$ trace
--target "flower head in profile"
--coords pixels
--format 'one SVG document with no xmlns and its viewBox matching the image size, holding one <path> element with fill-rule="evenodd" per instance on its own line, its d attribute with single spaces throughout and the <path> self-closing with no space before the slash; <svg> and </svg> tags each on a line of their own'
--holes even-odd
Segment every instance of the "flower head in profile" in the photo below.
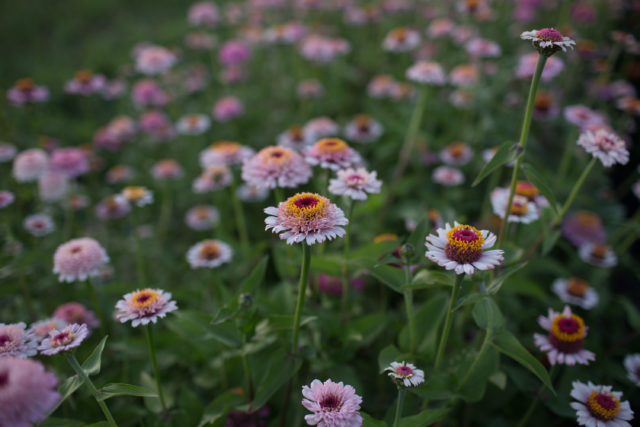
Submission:
<svg viewBox="0 0 640 427">
<path fill-rule="evenodd" d="M 160 289 L 153 289 L 148 288 L 139 290 L 124 295 L 123 299 L 119 300 L 116 305 L 116 312 L 115 317 L 122 323 L 132 320 L 132 327 L 136 327 L 141 324 L 146 325 L 151 322 L 156 323 L 158 318 L 165 318 L 167 313 L 177 310 L 177 305 L 175 301 L 171 300 L 171 294 Z"/>
<path fill-rule="evenodd" d="M 573 49 L 576 43 L 571 38 L 564 36 L 557 30 L 553 28 L 544 28 L 540 30 L 525 31 L 520 35 L 521 39 L 526 40 L 531 40 L 533 45 L 541 55 L 550 56 L 561 50 L 565 52 L 567 48 Z"/>
<path fill-rule="evenodd" d="M 184 172 L 183 168 L 178 162 L 173 159 L 163 159 L 154 164 L 152 168 L 151 173 L 155 179 L 162 181 L 175 180 L 183 176 Z"/>
<path fill-rule="evenodd" d="M 204 193 L 219 190 L 229 186 L 232 181 L 232 175 L 230 170 L 227 166 L 219 165 L 210 166 L 199 176 L 195 179 L 192 186 L 195 193 Z"/>
<path fill-rule="evenodd" d="M 259 202 L 265 200 L 269 195 L 269 190 L 264 188 L 260 188 L 247 184 L 243 184 L 237 189 L 236 193 L 240 199 L 244 202 L 252 202 L 250 203 Z"/>
<path fill-rule="evenodd" d="M 384 39 L 383 44 L 384 49 L 391 52 L 406 52 L 414 49 L 419 45 L 421 40 L 419 32 L 413 29 L 405 27 L 400 27 L 391 30 Z"/>
<path fill-rule="evenodd" d="M 61 329 L 54 329 L 49 332 L 48 337 L 43 339 L 38 349 L 42 354 L 51 356 L 61 352 L 65 352 L 73 349 L 79 346 L 89 335 L 89 331 L 86 324 L 70 324 Z"/>
<path fill-rule="evenodd" d="M 56 388 L 58 381 L 54 374 L 45 370 L 44 366 L 39 362 L 32 360 L 9 357 L 5 358 L 0 357 L 0 409 L 0 426 L 27 427 L 38 424 L 43 421 L 58 402 L 61 397 Z"/>
<path fill-rule="evenodd" d="M 103 75 L 99 74 L 95 74 L 90 70 L 84 69 L 76 72 L 73 78 L 65 83 L 65 92 L 73 94 L 78 94 L 83 96 L 87 96 L 98 93 L 102 93 L 105 89 L 107 84 L 107 78 Z"/>
<path fill-rule="evenodd" d="M 218 240 L 204 240 L 191 247 L 188 251 L 186 258 L 192 268 L 214 268 L 231 261 L 233 253 L 233 251 L 229 245 Z"/>
<path fill-rule="evenodd" d="M 446 81 L 446 76 L 444 71 L 440 64 L 434 62 L 420 61 L 410 67 L 406 72 L 406 77 L 410 80 L 417 83 L 440 86 L 444 85 Z"/>
<path fill-rule="evenodd" d="M 266 230 L 272 229 L 274 233 L 280 234 L 280 239 L 286 239 L 287 244 L 305 242 L 309 245 L 344 236 L 345 230 L 341 227 L 348 224 L 348 220 L 346 219 L 342 210 L 325 197 L 312 193 L 299 193 L 280 203 L 277 207 L 269 207 L 264 210 L 269 216 L 265 219 Z"/>
<path fill-rule="evenodd" d="M 177 61 L 176 55 L 171 51 L 165 47 L 154 45 L 148 45 L 138 50 L 135 56 L 136 70 L 146 75 L 154 75 L 161 74 L 169 70 Z"/>
<path fill-rule="evenodd" d="M 54 254 L 53 260 L 54 264 L 53 272 L 59 275 L 59 281 L 64 282 L 83 281 L 91 277 L 97 276 L 100 272 L 100 268 L 109 262 L 109 258 L 104 248 L 95 240 L 91 238 L 86 237 L 71 240 L 59 246 Z"/>
<path fill-rule="evenodd" d="M 473 155 L 473 151 L 469 145 L 462 142 L 453 142 L 440 152 L 440 159 L 448 165 L 455 166 L 460 166 L 465 164 L 469 162 Z"/>
<path fill-rule="evenodd" d="M 640 352 L 635 354 L 630 354 L 625 357 L 624 361 L 624 365 L 627 371 L 627 376 L 636 386 L 640 387 Z"/>
<path fill-rule="evenodd" d="M 335 121 L 328 117 L 322 116 L 310 120 L 305 124 L 304 129 L 305 133 L 311 138 L 315 140 L 336 136 L 339 132 L 339 126 Z"/>
<path fill-rule="evenodd" d="M 348 146 L 346 142 L 338 138 L 325 138 L 319 140 L 311 147 L 306 148 L 303 152 L 306 156 L 306 161 L 312 165 L 319 165 L 321 168 L 335 170 L 357 166 L 361 161 L 360 155 L 354 150 Z"/>
<path fill-rule="evenodd" d="M 537 207 L 534 203 L 530 203 L 526 197 L 518 195 L 514 195 L 508 216 L 508 222 L 518 222 L 526 224 L 536 221 L 539 217 L 539 211 Z M 498 215 L 500 218 L 504 219 L 506 215 L 509 193 L 509 188 L 495 188 L 491 194 L 491 202 L 494 214 Z"/>
<path fill-rule="evenodd" d="M 11 357 L 24 358 L 33 356 L 37 354 L 38 338 L 32 330 L 26 330 L 26 324 L 22 322 L 12 324 L 8 324 L 0 323 L 0 359 L 7 357 Z"/>
<path fill-rule="evenodd" d="M 320 427 L 361 427 L 363 420 L 359 414 L 360 406 L 362 402 L 361 396 L 357 395 L 354 388 L 349 385 L 344 385 L 342 382 L 336 383 L 329 379 L 323 382 L 315 378 L 309 386 L 306 385 L 302 387 L 302 392 L 303 396 L 302 405 L 313 414 L 305 415 L 305 420 L 308 425 L 317 425 Z"/>
<path fill-rule="evenodd" d="M 185 216 L 185 221 L 188 226 L 194 230 L 200 231 L 212 229 L 215 227 L 219 220 L 220 216 L 219 212 L 214 206 L 206 205 L 199 205 L 190 209 Z"/>
<path fill-rule="evenodd" d="M 90 169 L 90 162 L 89 157 L 83 149 L 76 147 L 65 147 L 53 150 L 50 161 L 50 167 L 52 171 L 62 174 L 70 178 L 74 178 L 86 174 Z"/>
<path fill-rule="evenodd" d="M 50 215 L 40 213 L 27 216 L 23 221 L 23 225 L 26 231 L 30 234 L 37 237 L 41 237 L 47 235 L 51 233 L 55 230 L 55 225 Z"/>
<path fill-rule="evenodd" d="M 15 106 L 20 106 L 31 103 L 41 103 L 46 102 L 49 98 L 49 92 L 48 87 L 36 85 L 32 78 L 22 78 L 17 80 L 14 86 L 7 91 L 7 100 Z"/>
<path fill-rule="evenodd" d="M 359 114 L 350 122 L 345 126 L 344 133 L 347 139 L 357 142 L 368 143 L 375 141 L 383 134 L 383 128 L 380 123 L 369 116 L 364 114 Z"/>
<path fill-rule="evenodd" d="M 570 307 L 566 305 L 562 313 L 558 313 L 549 308 L 548 316 L 539 316 L 538 322 L 542 328 L 548 331 L 548 335 L 534 334 L 534 341 L 536 345 L 542 351 L 546 353 L 550 364 L 553 365 L 557 364 L 575 365 L 576 363 L 586 365 L 595 360 L 595 354 L 589 351 L 584 349 L 584 340 L 587 334 L 587 329 L 582 318 L 572 313 Z"/>
<path fill-rule="evenodd" d="M 55 202 L 64 199 L 68 192 L 70 187 L 69 182 L 70 181 L 68 177 L 60 173 L 48 171 L 38 179 L 38 193 L 41 200 L 45 202 Z"/>
<path fill-rule="evenodd" d="M 292 188 L 308 182 L 312 174 L 311 168 L 301 155 L 291 149 L 280 146 L 269 146 L 261 150 L 254 156 L 243 164 L 242 171 L 242 179 L 250 185 L 260 188 L 265 188 L 272 189 L 277 187 L 286 188 Z"/>
<path fill-rule="evenodd" d="M 465 176 L 460 170 L 446 166 L 440 166 L 433 170 L 432 177 L 433 181 L 442 185 L 447 186 L 456 186 L 462 184 L 465 180 Z"/>
<path fill-rule="evenodd" d="M 14 202 L 15 198 L 14 194 L 9 191 L 3 190 L 1 191 L 0 192 L 0 208 L 4 208 L 10 205 Z"/>
<path fill-rule="evenodd" d="M 462 225 L 455 221 L 453 228 L 447 222 L 444 228 L 438 228 L 435 235 L 431 234 L 426 237 L 426 257 L 448 270 L 454 270 L 456 274 L 467 274 L 472 275 L 477 270 L 489 270 L 500 264 L 503 259 L 503 250 L 488 250 L 496 243 L 496 236 L 485 229 L 481 231 L 469 225 Z"/>
<path fill-rule="evenodd" d="M 213 166 L 229 166 L 241 164 L 252 156 L 255 152 L 250 148 L 242 145 L 237 142 L 225 141 L 220 141 L 212 144 L 200 153 L 200 163 L 203 169 Z"/>
<path fill-rule="evenodd" d="M 203 114 L 192 114 L 181 117 L 176 124 L 176 129 L 178 133 L 185 135 L 200 135 L 208 130 L 210 126 L 211 122 L 207 116 Z"/>
<path fill-rule="evenodd" d="M 108 196 L 98 203 L 95 208 L 96 216 L 101 219 L 116 219 L 124 217 L 131 211 L 131 207 L 127 199 L 120 194 Z"/>
<path fill-rule="evenodd" d="M 382 182 L 377 179 L 377 173 L 374 171 L 369 172 L 363 168 L 354 169 L 350 168 L 349 169 L 339 170 L 336 178 L 329 180 L 328 192 L 338 195 L 343 195 L 354 200 L 367 200 L 368 194 L 375 193 L 379 193 L 381 188 Z"/>
<path fill-rule="evenodd" d="M 226 122 L 231 120 L 242 115 L 244 111 L 244 106 L 241 100 L 236 97 L 232 96 L 228 96 L 222 98 L 218 100 L 214 106 L 212 113 L 215 120 L 219 122 Z"/>
<path fill-rule="evenodd" d="M 53 318 L 57 320 L 63 320 L 67 323 L 71 323 L 86 324 L 88 328 L 97 328 L 100 324 L 93 311 L 88 310 L 84 305 L 76 302 L 70 302 L 61 305 L 54 311 Z"/>
<path fill-rule="evenodd" d="M 572 408 L 576 410 L 577 421 L 579 425 L 590 427 L 631 427 L 630 421 L 634 418 L 634 414 L 628 401 L 621 401 L 622 393 L 613 391 L 611 386 L 597 385 L 590 382 L 586 384 L 575 380 L 572 384 L 571 396 L 577 401 L 570 404 Z"/>
<path fill-rule="evenodd" d="M 127 186 L 122 190 L 121 194 L 129 203 L 134 205 L 140 207 L 153 203 L 153 194 L 150 190 L 145 187 L 141 186 Z"/>
<path fill-rule="evenodd" d="M 615 266 L 617 263 L 617 256 L 610 246 L 603 243 L 593 242 L 582 244 L 578 249 L 580 258 L 587 263 L 600 267 L 607 268 Z"/>
<path fill-rule="evenodd" d="M 49 156 L 44 150 L 36 148 L 23 151 L 16 156 L 13 162 L 13 168 L 12 173 L 17 182 L 29 182 L 36 181 L 48 171 L 50 163 Z"/>
<path fill-rule="evenodd" d="M 423 383 L 425 379 L 423 370 L 417 369 L 415 365 L 404 361 L 400 362 L 393 361 L 384 371 L 389 371 L 388 376 L 400 386 L 407 387 L 414 387 Z"/>
<path fill-rule="evenodd" d="M 596 213 L 589 211 L 579 211 L 569 216 L 563 223 L 562 228 L 562 235 L 566 238 L 574 245 L 579 247 L 587 243 L 596 242 L 604 242 L 606 239 L 606 233 L 601 219 Z"/>
<path fill-rule="evenodd" d="M 46 319 L 36 322 L 30 325 L 28 332 L 34 334 L 39 341 L 45 338 L 49 335 L 49 332 L 55 329 L 62 329 L 67 326 L 68 323 L 65 320 L 53 317 L 55 318 Z"/>
<path fill-rule="evenodd" d="M 589 310 L 598 304 L 599 300 L 598 294 L 585 280 L 573 277 L 567 279 L 559 278 L 554 281 L 552 285 L 553 292 L 564 302 L 579 306 L 585 310 Z"/>
<path fill-rule="evenodd" d="M 301 151 L 303 148 L 313 144 L 314 140 L 309 133 L 304 127 L 297 125 L 291 126 L 285 131 L 278 135 L 277 140 L 278 145 L 281 146 L 299 151 Z"/>
<path fill-rule="evenodd" d="M 600 160 L 605 167 L 610 167 L 616 163 L 625 164 L 629 161 L 629 153 L 623 140 L 614 133 L 602 128 L 595 131 L 587 130 L 580 135 L 577 144 L 585 149 L 589 153 Z"/>
</svg>

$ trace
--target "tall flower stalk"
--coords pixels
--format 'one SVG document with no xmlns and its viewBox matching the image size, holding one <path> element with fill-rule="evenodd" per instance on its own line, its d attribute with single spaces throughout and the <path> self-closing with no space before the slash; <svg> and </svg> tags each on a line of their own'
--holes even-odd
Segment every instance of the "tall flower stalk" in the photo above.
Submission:
<svg viewBox="0 0 640 427">
<path fill-rule="evenodd" d="M 451 296 L 446 314 L 445 321 L 438 347 L 433 369 L 434 373 L 439 368 L 447 343 L 450 332 L 453 311 L 458 295 L 461 284 L 464 278 L 464 274 L 456 275 L 455 283 L 452 288 Z"/>
<path fill-rule="evenodd" d="M 304 242 L 302 245 L 302 263 L 299 283 L 298 286 L 298 294 L 295 312 L 293 322 L 292 349 L 292 354 L 297 354 L 301 316 L 305 301 L 306 292 L 310 267 L 311 255 L 311 247 Z"/>
<path fill-rule="evenodd" d="M 413 110 L 402 147 L 399 155 L 398 162 L 395 169 L 392 180 L 392 188 L 401 179 L 410 159 L 411 153 L 413 149 L 422 120 L 426 103 L 428 88 L 423 86 L 419 88 L 418 98 Z"/>
<path fill-rule="evenodd" d="M 399 427 L 404 403 L 404 398 L 406 393 L 406 389 L 402 387 L 398 387 L 398 393 L 396 409 L 394 420 L 393 427 Z"/>
<path fill-rule="evenodd" d="M 149 349 L 150 357 L 154 374 L 157 389 L 162 408 L 165 413 L 167 410 L 167 405 L 164 396 L 163 390 L 161 384 L 157 362 L 154 342 L 152 333 L 151 329 L 148 324 L 144 326 L 146 338 Z"/>
</svg>

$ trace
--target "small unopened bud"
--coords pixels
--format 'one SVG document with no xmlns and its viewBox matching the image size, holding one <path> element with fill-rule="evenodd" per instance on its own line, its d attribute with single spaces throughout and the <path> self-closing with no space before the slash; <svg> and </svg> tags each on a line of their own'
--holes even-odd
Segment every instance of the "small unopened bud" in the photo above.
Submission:
<svg viewBox="0 0 640 427">
<path fill-rule="evenodd" d="M 403 245 L 402 246 L 400 250 L 400 254 L 404 260 L 412 259 L 415 254 L 415 249 L 413 245 L 408 243 L 407 243 Z"/>
<path fill-rule="evenodd" d="M 238 299 L 238 303 L 241 309 L 245 309 L 251 307 L 252 303 L 253 303 L 253 299 L 250 293 L 243 293 L 239 295 Z"/>
</svg>

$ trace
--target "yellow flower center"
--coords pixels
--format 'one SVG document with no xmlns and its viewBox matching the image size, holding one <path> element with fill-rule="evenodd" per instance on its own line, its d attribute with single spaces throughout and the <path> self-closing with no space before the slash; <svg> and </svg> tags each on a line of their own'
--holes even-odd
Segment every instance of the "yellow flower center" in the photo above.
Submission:
<svg viewBox="0 0 640 427">
<path fill-rule="evenodd" d="M 392 38 L 399 42 L 405 42 L 408 37 L 409 33 L 408 29 L 403 27 L 404 28 L 399 28 L 393 29 L 390 33 L 391 38 Z"/>
<path fill-rule="evenodd" d="M 329 199 L 313 193 L 299 193 L 287 199 L 286 203 L 285 210 L 293 216 L 302 217 L 309 219 L 323 215 L 330 203 Z"/>
<path fill-rule="evenodd" d="M 539 190 L 531 183 L 527 181 L 518 181 L 516 185 L 516 189 L 515 194 L 525 197 L 530 200 L 534 198 L 539 195 Z"/>
<path fill-rule="evenodd" d="M 583 297 L 586 293 L 589 287 L 586 281 L 581 279 L 572 277 L 568 279 L 567 288 L 568 293 L 574 296 L 579 297 Z"/>
<path fill-rule="evenodd" d="M 234 155 L 240 150 L 241 146 L 238 142 L 221 141 L 223 142 L 218 142 L 211 144 L 210 149 L 214 150 L 224 155 Z"/>
<path fill-rule="evenodd" d="M 129 301 L 131 305 L 140 310 L 145 309 L 151 306 L 157 302 L 160 297 L 159 293 L 151 289 L 145 289 L 137 292 L 130 297 Z"/>
<path fill-rule="evenodd" d="M 567 316 L 560 314 L 555 316 L 552 322 L 550 333 L 558 340 L 562 342 L 576 342 L 584 339 L 585 330 L 585 326 L 582 318 L 574 314 Z"/>
<path fill-rule="evenodd" d="M 270 165 L 280 165 L 286 163 L 292 158 L 293 152 L 285 147 L 273 146 L 275 147 L 268 147 L 261 150 L 259 154 L 264 162 Z"/>
<path fill-rule="evenodd" d="M 317 142 L 315 146 L 320 152 L 329 153 L 340 152 L 338 151 L 347 150 L 348 146 L 345 141 L 338 138 L 325 138 Z"/>
<path fill-rule="evenodd" d="M 587 406 L 591 414 L 595 417 L 601 420 L 606 421 L 612 420 L 617 415 L 621 408 L 619 399 L 615 397 L 612 393 L 604 391 L 593 390 L 587 400 Z"/>
<path fill-rule="evenodd" d="M 219 257 L 221 252 L 220 247 L 217 242 L 212 240 L 208 240 L 204 242 L 201 247 L 199 254 L 200 258 L 208 260 L 213 260 Z"/>
<path fill-rule="evenodd" d="M 537 110 L 544 111 L 548 111 L 550 108 L 553 102 L 551 96 L 548 94 L 543 92 L 539 92 L 536 97 L 535 100 L 534 105 Z"/>
<path fill-rule="evenodd" d="M 594 258 L 603 259 L 605 258 L 609 251 L 610 250 L 608 245 L 598 243 L 594 243 L 591 253 L 591 254 Z"/>
<path fill-rule="evenodd" d="M 91 70 L 80 70 L 75 73 L 75 80 L 76 80 L 82 83 L 88 83 L 91 79 L 93 75 L 93 74 Z"/>
<path fill-rule="evenodd" d="M 464 155 L 466 151 L 466 144 L 465 144 L 461 142 L 455 142 L 450 144 L 447 148 L 448 153 L 454 158 L 458 158 Z"/>
<path fill-rule="evenodd" d="M 145 187 L 139 186 L 129 186 L 124 189 L 122 193 L 125 198 L 130 201 L 136 201 L 142 199 L 145 195 L 147 191 Z"/>
<path fill-rule="evenodd" d="M 484 238 L 481 232 L 474 227 L 469 225 L 459 225 L 452 228 L 447 234 L 447 245 L 451 245 L 453 247 L 459 252 L 470 252 L 481 251 Z"/>
<path fill-rule="evenodd" d="M 528 202 L 526 198 L 522 197 L 514 197 L 514 199 L 511 206 L 510 212 L 511 214 L 520 216 L 525 215 L 528 211 Z"/>
<path fill-rule="evenodd" d="M 591 212 L 587 211 L 581 211 L 576 214 L 576 220 L 583 226 L 592 228 L 601 227 L 601 221 L 599 217 L 595 214 Z"/>
</svg>

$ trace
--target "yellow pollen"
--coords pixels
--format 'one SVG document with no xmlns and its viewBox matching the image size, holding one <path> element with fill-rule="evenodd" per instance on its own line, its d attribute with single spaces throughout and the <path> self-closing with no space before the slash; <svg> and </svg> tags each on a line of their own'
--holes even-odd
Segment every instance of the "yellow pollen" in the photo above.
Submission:
<svg viewBox="0 0 640 427">
<path fill-rule="evenodd" d="M 530 200 L 534 198 L 539 195 L 539 190 L 534 185 L 527 181 L 517 181 L 516 187 L 515 194 L 525 197 Z"/>
<path fill-rule="evenodd" d="M 481 232 L 474 227 L 469 225 L 459 225 L 452 228 L 447 234 L 447 244 L 452 246 L 456 251 L 465 253 L 470 251 L 474 252 L 482 250 L 482 245 L 484 242 L 484 238 Z M 475 234 L 475 239 L 471 234 L 469 239 L 464 238 L 461 236 L 466 231 L 470 231 Z"/>
<path fill-rule="evenodd" d="M 465 153 L 467 148 L 466 144 L 465 144 L 461 142 L 455 142 L 450 144 L 447 148 L 447 150 L 452 157 L 456 158 L 460 157 Z"/>
<path fill-rule="evenodd" d="M 147 191 L 145 187 L 139 186 L 129 186 L 125 187 L 122 193 L 125 198 L 130 201 L 136 201 L 142 199 L 145 195 Z"/>
<path fill-rule="evenodd" d="M 302 216 L 306 219 L 310 219 L 314 217 L 321 216 L 325 213 L 326 209 L 329 205 L 329 199 L 313 193 L 299 193 L 287 199 L 285 210 L 292 215 L 298 217 Z"/>
<path fill-rule="evenodd" d="M 589 287 L 586 281 L 581 279 L 572 277 L 568 279 L 567 286 L 567 290 L 569 294 L 579 297 L 583 297 L 586 293 Z"/>
<path fill-rule="evenodd" d="M 218 258 L 220 255 L 220 246 L 216 242 L 212 240 L 208 240 L 203 243 L 200 249 L 200 257 L 204 259 L 211 260 Z"/>
<path fill-rule="evenodd" d="M 398 240 L 398 236 L 396 234 L 390 233 L 386 233 L 378 235 L 374 239 L 374 243 L 377 243 L 385 241 L 391 241 Z"/>
<path fill-rule="evenodd" d="M 528 211 L 528 203 L 526 198 L 519 197 L 517 201 L 514 197 L 514 200 L 511 206 L 510 213 L 516 215 L 521 215 L 519 216 L 526 214 Z"/>
<path fill-rule="evenodd" d="M 33 80 L 30 78 L 20 78 L 15 84 L 16 88 L 20 90 L 28 90 L 32 89 L 35 85 Z"/>
<path fill-rule="evenodd" d="M 318 141 L 315 145 L 321 152 L 338 152 L 344 150 L 348 148 L 348 146 L 345 141 L 337 138 L 326 138 Z"/>
<path fill-rule="evenodd" d="M 157 302 L 160 296 L 159 293 L 151 289 L 145 289 L 137 292 L 130 297 L 129 301 L 131 305 L 138 309 L 145 309 L 151 306 Z"/>
<path fill-rule="evenodd" d="M 617 398 L 611 393 L 604 391 L 600 392 L 597 390 L 593 390 L 587 400 L 588 405 L 588 409 L 598 417 L 602 419 L 607 421 L 613 419 L 617 415 L 621 408 L 619 399 Z M 606 395 L 612 400 L 614 404 L 614 408 L 609 409 L 605 408 L 600 404 L 596 398 L 599 395 Z"/>
<path fill-rule="evenodd" d="M 551 329 L 550 331 L 552 335 L 562 342 L 573 342 L 584 339 L 585 327 L 583 319 L 576 315 L 572 313 L 570 317 L 560 314 L 555 316 L 552 322 Z M 559 322 L 563 320 L 569 318 L 573 319 L 577 323 L 578 327 L 576 331 L 572 333 L 568 333 L 561 330 L 559 326 Z"/>
<path fill-rule="evenodd" d="M 210 149 L 221 152 L 226 155 L 232 155 L 236 153 L 240 150 L 241 146 L 239 143 L 235 142 L 225 141 L 221 141 L 223 142 L 218 142 L 211 144 Z"/>
</svg>

